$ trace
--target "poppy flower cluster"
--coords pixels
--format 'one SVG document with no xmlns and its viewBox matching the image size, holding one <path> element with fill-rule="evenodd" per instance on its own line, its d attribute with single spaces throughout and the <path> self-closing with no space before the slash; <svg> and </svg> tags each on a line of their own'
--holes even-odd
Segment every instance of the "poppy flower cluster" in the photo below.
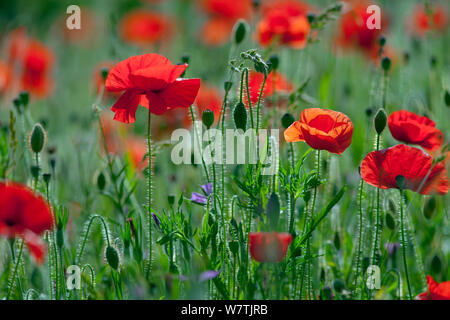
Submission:
<svg viewBox="0 0 450 320">
<path fill-rule="evenodd" d="M 449 181 L 446 169 L 443 163 L 434 164 L 432 157 L 420 149 L 401 144 L 382 150 L 370 152 L 362 161 L 360 171 L 362 179 L 367 183 L 373 186 L 383 189 L 395 188 L 399 189 L 397 181 L 397 176 L 403 176 L 405 180 L 403 188 L 424 194 L 436 194 L 445 195 L 449 190 Z"/>
<path fill-rule="evenodd" d="M 255 232 L 253 233 L 249 233 L 249 248 L 251 256 L 255 261 L 260 262 L 265 262 L 276 263 L 281 261 L 285 258 L 289 245 L 292 241 L 292 237 L 289 233 L 267 232 Z"/>
<path fill-rule="evenodd" d="M 16 183 L 8 182 L 0 182 L 0 234 L 9 238 L 21 237 L 38 263 L 42 263 L 44 258 L 45 246 L 40 237 L 46 230 L 51 230 L 53 226 L 53 219 L 51 210 L 47 202 L 40 196 L 36 194 L 27 187 Z"/>
<path fill-rule="evenodd" d="M 296 142 L 300 141 L 305 142 L 312 148 L 319 150 L 326 150 L 332 153 L 339 154 L 343 153 L 351 144 L 353 131 L 353 124 L 350 119 L 344 113 L 326 109 L 312 108 L 302 110 L 300 121 L 296 121 L 284 131 L 284 137 L 287 142 Z"/>
<path fill-rule="evenodd" d="M 201 32 L 201 40 L 206 44 L 212 46 L 218 46 L 223 44 L 229 40 L 234 24 L 241 18 L 245 19 L 250 16 L 252 8 L 252 0 L 246 0 L 233 1 L 225 0 L 201 0 L 200 3 L 203 10 L 208 14 L 209 18 L 203 26 Z"/>
<path fill-rule="evenodd" d="M 432 277 L 428 275 L 427 277 L 427 281 L 428 287 L 427 291 L 420 294 L 417 298 L 420 300 L 450 300 L 450 281 L 443 282 L 441 283 L 437 283 Z"/>
<path fill-rule="evenodd" d="M 130 43 L 143 47 L 164 41 L 171 37 L 173 26 L 173 22 L 163 14 L 145 10 L 137 9 L 139 10 L 132 11 L 125 15 L 120 24 L 119 29 L 119 33 L 124 40 Z"/>
<path fill-rule="evenodd" d="M 51 50 L 42 43 L 35 39 L 28 37 L 24 28 L 19 28 L 12 31 L 8 36 L 8 48 L 7 50 L 9 54 L 8 65 L 9 70 L 11 70 L 11 74 L 15 74 L 13 70 L 19 70 L 20 74 L 16 80 L 15 76 L 10 79 L 12 86 L 16 89 L 28 91 L 37 97 L 42 98 L 48 95 L 51 91 L 53 84 L 51 76 L 51 69 L 54 64 L 54 56 Z"/>
<path fill-rule="evenodd" d="M 167 110 L 175 108 L 188 108 L 194 102 L 200 87 L 200 79 L 185 79 L 179 78 L 186 69 L 188 64 L 174 65 L 166 58 L 157 54 L 152 53 L 138 56 L 134 56 L 120 62 L 109 72 L 105 83 L 106 89 L 110 92 L 124 92 L 111 108 L 115 114 L 114 119 L 121 122 L 128 123 L 133 123 L 136 119 L 135 115 L 138 107 L 140 105 L 148 109 L 151 113 L 158 115 L 164 114 Z"/>
<path fill-rule="evenodd" d="M 388 127 L 393 137 L 397 140 L 405 143 L 418 145 L 429 151 L 435 151 L 441 146 L 444 140 L 444 135 L 436 126 L 435 122 L 427 117 L 418 115 L 412 112 L 405 110 L 401 110 L 392 113 L 388 118 Z"/>
<path fill-rule="evenodd" d="M 280 1 L 274 1 L 262 7 L 262 18 L 257 27 L 258 39 L 259 43 L 263 46 L 269 46 L 274 42 L 291 47 L 296 49 L 300 49 L 305 47 L 307 43 L 310 30 L 310 25 L 307 16 L 308 6 L 300 2 L 291 0 L 282 0 Z"/>
</svg>

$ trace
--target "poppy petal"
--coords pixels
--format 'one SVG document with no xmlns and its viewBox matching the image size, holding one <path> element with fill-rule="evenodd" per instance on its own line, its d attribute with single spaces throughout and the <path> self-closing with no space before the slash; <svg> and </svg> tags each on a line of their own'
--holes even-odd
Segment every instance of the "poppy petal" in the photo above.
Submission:
<svg viewBox="0 0 450 320">
<path fill-rule="evenodd" d="M 284 132 L 284 135 L 286 142 L 292 142 L 305 141 L 303 135 L 303 134 L 300 128 L 300 123 L 297 121 L 296 121 L 290 125 Z"/>
<path fill-rule="evenodd" d="M 200 87 L 200 79 L 178 79 L 170 85 L 163 91 L 159 95 L 162 99 L 167 104 L 168 108 L 186 108 L 192 105 L 194 102 Z"/>
<path fill-rule="evenodd" d="M 161 115 L 165 113 L 167 110 L 167 106 L 163 99 L 161 99 L 160 95 L 156 94 L 152 92 L 147 92 L 145 96 L 142 96 L 140 104 L 148 109 L 152 113 L 157 115 Z"/>
<path fill-rule="evenodd" d="M 111 110 L 116 113 L 113 119 L 124 123 L 134 123 L 136 119 L 135 116 L 139 104 L 140 94 L 138 91 L 130 89 L 131 90 L 127 90 L 123 93 L 112 107 Z"/>
</svg>

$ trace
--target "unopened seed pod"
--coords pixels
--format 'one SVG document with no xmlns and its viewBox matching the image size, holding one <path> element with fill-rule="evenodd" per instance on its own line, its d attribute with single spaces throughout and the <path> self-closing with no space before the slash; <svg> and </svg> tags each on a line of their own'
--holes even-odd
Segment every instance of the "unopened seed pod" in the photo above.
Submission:
<svg viewBox="0 0 450 320">
<path fill-rule="evenodd" d="M 383 110 L 385 109 L 380 108 L 377 112 L 374 118 L 374 126 L 375 130 L 379 136 L 382 132 L 383 132 L 386 126 L 387 122 L 387 116 L 385 111 Z"/>
<path fill-rule="evenodd" d="M 248 28 L 248 26 L 245 20 L 241 19 L 234 25 L 233 32 L 233 39 L 235 43 L 236 44 L 240 44 L 245 38 Z"/>
<path fill-rule="evenodd" d="M 384 71 L 389 71 L 391 66 L 391 59 L 387 57 L 384 57 L 381 62 L 381 66 Z"/>
<path fill-rule="evenodd" d="M 43 149 L 45 145 L 46 141 L 46 133 L 44 129 L 41 124 L 37 123 L 33 127 L 29 135 L 29 146 L 33 153 L 40 153 Z"/>
<path fill-rule="evenodd" d="M 237 129 L 241 129 L 244 131 L 246 130 L 247 118 L 247 112 L 245 106 L 242 102 L 238 102 L 233 112 L 233 116 L 235 125 Z"/>
<path fill-rule="evenodd" d="M 278 226 L 279 219 L 280 213 L 280 203 L 278 195 L 274 192 L 273 192 L 270 197 L 267 204 L 267 216 L 270 227 L 273 231 L 276 231 Z"/>
<path fill-rule="evenodd" d="M 106 178 L 102 171 L 97 174 L 96 182 L 97 186 L 100 191 L 103 191 L 105 189 L 106 183 Z"/>
<path fill-rule="evenodd" d="M 281 122 L 283 127 L 286 129 L 290 126 L 291 126 L 295 119 L 290 113 L 285 113 L 282 117 Z"/>
<path fill-rule="evenodd" d="M 449 107 L 450 107 L 450 92 L 447 90 L 446 89 L 444 96 L 444 101 L 446 106 Z"/>
<path fill-rule="evenodd" d="M 110 266 L 112 268 L 116 270 L 118 269 L 119 265 L 119 255 L 117 249 L 112 246 L 108 245 L 110 246 L 107 246 L 105 254 L 107 262 Z"/>
<path fill-rule="evenodd" d="M 209 129 L 212 125 L 214 122 L 214 112 L 209 109 L 207 109 L 202 112 L 202 121 L 205 126 Z"/>
</svg>

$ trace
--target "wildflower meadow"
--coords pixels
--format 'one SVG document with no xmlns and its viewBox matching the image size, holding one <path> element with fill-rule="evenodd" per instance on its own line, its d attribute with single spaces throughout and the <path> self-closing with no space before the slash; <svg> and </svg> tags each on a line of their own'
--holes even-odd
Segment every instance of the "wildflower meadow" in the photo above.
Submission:
<svg viewBox="0 0 450 320">
<path fill-rule="evenodd" d="M 449 218 L 450 120 L 450 2 L 433 0 L 88 0 L 0 1 L 0 300 L 450 300 L 450 222 Z M 250 308 L 252 314 L 265 314 L 268 306 L 258 305 Z M 202 314 L 189 304 L 180 314 Z"/>
</svg>

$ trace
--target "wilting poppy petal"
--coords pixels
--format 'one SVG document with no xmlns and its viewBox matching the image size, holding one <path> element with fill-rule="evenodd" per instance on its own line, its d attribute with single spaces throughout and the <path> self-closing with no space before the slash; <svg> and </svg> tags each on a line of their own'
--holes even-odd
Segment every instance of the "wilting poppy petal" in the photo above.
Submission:
<svg viewBox="0 0 450 320">
<path fill-rule="evenodd" d="M 369 153 L 362 161 L 360 170 L 361 176 L 366 183 L 383 189 L 398 188 L 396 177 L 402 175 L 405 179 L 405 188 L 423 194 L 439 194 L 443 195 L 447 193 L 449 189 L 449 181 L 445 167 L 442 163 L 438 163 L 432 167 L 433 159 L 420 149 L 401 144 L 390 148 Z"/>
<path fill-rule="evenodd" d="M 450 281 L 443 282 L 441 283 L 437 283 L 432 277 L 428 275 L 427 278 L 428 288 L 427 292 L 421 293 L 418 297 L 419 300 L 450 300 Z"/>
<path fill-rule="evenodd" d="M 140 96 L 139 91 L 131 89 L 125 91 L 115 103 L 110 110 L 115 113 L 114 120 L 126 123 L 131 123 L 135 122 L 136 118 L 135 117 L 139 102 Z"/>
<path fill-rule="evenodd" d="M 257 232 L 255 233 L 249 233 L 249 245 L 250 253 L 252 257 L 255 261 L 262 262 L 279 262 L 283 260 L 286 255 L 288 247 L 292 240 L 292 236 L 288 233 L 266 232 Z"/>
<path fill-rule="evenodd" d="M 300 120 L 293 123 L 284 133 L 286 142 L 304 141 L 311 147 L 318 150 L 326 150 L 332 153 L 340 154 L 346 150 L 350 145 L 352 140 L 353 125 L 350 119 L 342 113 L 332 110 L 316 108 L 311 108 L 302 110 Z"/>
<path fill-rule="evenodd" d="M 420 116 L 412 112 L 404 110 L 400 110 L 392 113 L 388 118 L 388 123 L 389 129 L 392 135 L 396 140 L 410 144 L 415 144 L 419 145 L 425 149 L 431 151 L 435 151 L 441 146 L 444 141 L 444 134 L 434 126 L 436 126 L 435 122 L 424 116 Z"/>
<path fill-rule="evenodd" d="M 192 105 L 194 102 L 200 87 L 200 79 L 178 79 L 172 83 L 165 89 L 160 93 L 158 94 L 169 108 L 186 108 Z"/>
</svg>

